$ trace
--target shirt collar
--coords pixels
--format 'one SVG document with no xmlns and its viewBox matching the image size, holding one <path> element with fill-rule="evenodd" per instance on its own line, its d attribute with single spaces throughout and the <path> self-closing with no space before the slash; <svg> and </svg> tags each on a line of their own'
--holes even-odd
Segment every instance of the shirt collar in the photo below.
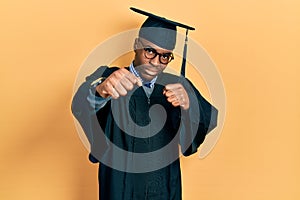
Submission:
<svg viewBox="0 0 300 200">
<path fill-rule="evenodd" d="M 138 70 L 135 70 L 133 63 L 134 62 L 132 62 L 129 67 L 130 72 L 132 73 L 141 80 L 143 85 L 147 87 L 153 88 L 155 83 L 157 79 L 157 76 L 153 79 L 152 80 L 147 82 L 142 79 L 137 71 Z"/>
</svg>

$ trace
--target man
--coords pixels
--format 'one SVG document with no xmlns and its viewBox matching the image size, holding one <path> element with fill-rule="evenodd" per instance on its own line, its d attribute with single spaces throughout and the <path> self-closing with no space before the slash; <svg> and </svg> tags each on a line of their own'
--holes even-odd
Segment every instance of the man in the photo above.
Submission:
<svg viewBox="0 0 300 200">
<path fill-rule="evenodd" d="M 163 72 L 167 66 L 174 58 L 173 51 L 176 41 L 176 26 L 193 29 L 190 27 L 131 7 L 133 11 L 149 16 L 140 29 L 138 38 L 134 40 L 134 61 L 127 68 L 109 67 L 100 67 L 82 84 L 73 98 L 72 107 L 73 113 L 80 123 L 91 145 L 90 160 L 95 163 L 100 162 L 99 171 L 100 200 L 178 200 L 182 199 L 181 188 L 181 177 L 178 147 L 180 145 L 181 152 L 186 156 L 193 154 L 204 140 L 207 133 L 216 126 L 217 116 L 217 110 L 204 99 L 190 81 L 181 76 L 177 76 Z"/>
</svg>

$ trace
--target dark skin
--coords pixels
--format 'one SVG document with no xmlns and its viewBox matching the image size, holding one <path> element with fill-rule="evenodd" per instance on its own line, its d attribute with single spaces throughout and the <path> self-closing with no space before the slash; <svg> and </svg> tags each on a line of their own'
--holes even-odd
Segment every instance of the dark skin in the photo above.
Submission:
<svg viewBox="0 0 300 200">
<path fill-rule="evenodd" d="M 132 90 L 134 87 L 134 85 L 142 86 L 142 81 L 128 70 L 123 68 L 121 68 L 114 72 L 106 79 L 101 84 L 96 87 L 97 92 L 104 98 L 111 96 L 113 99 L 117 99 L 121 96 L 126 96 L 128 91 Z M 159 60 L 159 56 L 154 57 L 153 59 L 149 59 L 145 57 L 143 48 L 141 45 L 141 41 L 145 45 L 149 46 L 156 50 L 160 54 L 169 53 L 173 52 L 162 48 L 154 44 L 149 41 L 141 38 L 135 40 L 134 47 L 135 55 L 134 64 L 133 62 L 135 68 L 138 72 L 141 78 L 145 81 L 150 81 L 163 71 L 167 66 L 167 64 L 162 64 Z M 180 106 L 185 110 L 189 109 L 189 98 L 187 93 L 183 85 L 179 83 L 173 84 L 167 84 L 164 89 L 163 94 L 171 104 L 175 107 Z"/>
</svg>

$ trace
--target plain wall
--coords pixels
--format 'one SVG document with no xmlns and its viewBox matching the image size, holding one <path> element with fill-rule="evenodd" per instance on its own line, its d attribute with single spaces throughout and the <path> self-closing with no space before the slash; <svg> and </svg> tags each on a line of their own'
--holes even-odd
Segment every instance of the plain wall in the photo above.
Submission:
<svg viewBox="0 0 300 200">
<path fill-rule="evenodd" d="M 105 2 L 100 0 L 50 1 L 29 1 L 1 0 L 0 5 L 0 89 L 1 93 L 0 160 L 0 199 L 7 200 L 18 199 L 69 200 L 98 199 L 97 167 L 87 160 L 87 151 L 78 136 L 70 110 L 73 87 L 79 68 L 85 59 L 96 46 L 111 36 L 128 29 L 138 28 L 145 18 L 131 12 L 128 7 L 135 6 L 195 26 L 197 31 L 190 32 L 190 37 L 204 47 L 216 64 L 224 82 L 227 98 L 225 124 L 219 141 L 211 153 L 204 159 L 199 159 L 199 154 L 182 159 L 183 195 L 185 200 L 249 200 L 284 199 L 295 200 L 300 198 L 300 122 L 299 53 L 300 37 L 300 1 L 292 0 L 240 1 L 236 0 L 222 1 L 169 1 L 134 1 L 114 0 Z"/>
</svg>

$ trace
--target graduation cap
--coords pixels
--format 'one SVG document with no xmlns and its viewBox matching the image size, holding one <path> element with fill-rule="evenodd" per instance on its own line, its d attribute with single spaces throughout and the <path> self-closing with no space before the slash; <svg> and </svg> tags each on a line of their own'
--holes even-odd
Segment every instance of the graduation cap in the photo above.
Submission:
<svg viewBox="0 0 300 200">
<path fill-rule="evenodd" d="M 142 10 L 136 8 L 130 7 L 131 10 L 138 13 L 143 15 L 148 16 L 148 17 L 142 25 L 139 32 L 139 37 L 141 37 L 153 43 L 162 48 L 169 49 L 167 50 L 172 50 L 175 48 L 177 31 L 177 26 L 186 29 L 185 45 L 184 46 L 183 57 L 181 69 L 181 76 L 185 76 L 186 55 L 187 53 L 188 31 L 191 30 L 196 30 L 193 27 L 177 22 L 164 18 Z"/>
</svg>

